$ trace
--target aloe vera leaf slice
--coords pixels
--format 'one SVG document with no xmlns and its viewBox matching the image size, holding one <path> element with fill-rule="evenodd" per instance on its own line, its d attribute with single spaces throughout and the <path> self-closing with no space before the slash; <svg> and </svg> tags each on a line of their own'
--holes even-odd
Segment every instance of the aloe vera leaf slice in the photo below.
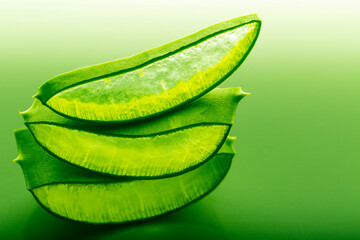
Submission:
<svg viewBox="0 0 360 240">
<path fill-rule="evenodd" d="M 251 50 L 259 34 L 261 23 L 256 15 L 249 15 L 220 23 L 178 40 L 144 52 L 132 57 L 92 66 L 76 70 L 54 77 L 40 87 L 36 97 L 43 103 L 58 113 L 72 118 L 95 121 L 118 122 L 136 120 L 161 113 L 198 98 L 221 83 L 237 69 Z"/>
<path fill-rule="evenodd" d="M 38 147 L 27 131 L 23 129 L 15 132 L 19 150 L 19 156 L 16 161 L 22 166 L 28 187 L 38 202 L 48 211 L 53 214 L 70 220 L 93 223 L 117 223 L 141 220 L 165 214 L 183 207 L 199 199 L 215 189 L 226 175 L 230 167 L 232 159 L 235 153 L 232 146 L 233 138 L 229 138 L 218 153 L 207 163 L 189 172 L 173 177 L 149 180 L 126 180 L 98 175 L 89 176 L 87 170 L 76 169 L 69 165 L 60 162 Z M 55 167 L 51 165 L 58 162 Z M 33 179 L 41 179 L 39 181 Z"/>
<path fill-rule="evenodd" d="M 183 171 L 190 169 L 207 160 L 220 148 L 229 132 L 231 126 L 224 124 L 211 124 L 190 126 L 188 127 L 154 135 L 135 136 L 100 134 L 77 129 L 73 129 L 58 125 L 42 123 L 36 123 L 27 125 L 39 142 L 44 148 L 57 157 L 70 163 L 87 169 L 106 174 L 121 176 L 146 177 L 156 177 L 177 174 Z"/>
<path fill-rule="evenodd" d="M 175 210 L 185 206 L 197 200 L 211 191 L 218 185 L 228 172 L 232 156 L 227 154 L 216 156 L 207 163 L 199 168 L 179 176 L 155 180 L 137 180 L 124 183 L 110 183 L 104 184 L 88 183 L 84 184 L 78 183 L 67 184 L 67 183 L 47 185 L 31 190 L 38 202 L 51 212 L 68 219 L 84 222 L 97 223 L 117 223 L 133 221 L 155 217 Z"/>
<path fill-rule="evenodd" d="M 36 143 L 35 139 L 32 136 L 28 129 L 25 128 L 14 131 L 18 149 L 18 157 L 13 161 L 21 165 L 25 177 L 27 188 L 30 190 L 44 185 L 56 183 L 82 183 L 95 182 L 99 183 L 114 182 L 124 182 L 134 180 L 134 178 L 124 177 L 119 177 L 95 173 L 91 171 L 73 166 L 63 162 L 48 153 Z M 236 139 L 228 136 L 225 142 L 217 154 L 235 154 L 232 143 Z"/>
<path fill-rule="evenodd" d="M 235 112 L 239 101 L 249 94 L 244 92 L 238 87 L 231 88 L 217 88 L 211 91 L 202 97 L 171 112 L 171 114 L 165 114 L 151 120 L 141 121 L 134 124 L 126 124 L 112 123 L 104 124 L 97 122 L 79 121 L 64 117 L 54 112 L 40 102 L 36 98 L 31 108 L 21 114 L 24 120 L 25 124 L 36 123 L 53 123 L 63 125 L 71 128 L 82 129 L 95 132 L 130 135 L 143 135 L 154 134 L 180 128 L 187 126 L 206 123 L 233 124 Z"/>
</svg>

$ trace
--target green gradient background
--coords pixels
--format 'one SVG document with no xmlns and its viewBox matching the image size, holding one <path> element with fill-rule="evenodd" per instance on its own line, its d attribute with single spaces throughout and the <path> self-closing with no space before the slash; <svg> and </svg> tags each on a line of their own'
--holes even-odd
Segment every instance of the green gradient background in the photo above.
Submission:
<svg viewBox="0 0 360 240">
<path fill-rule="evenodd" d="M 360 79 L 359 66 L 360 60 L 359 1 L 233 1 L 229 0 L 125 1 L 106 0 L 100 1 L 78 1 L 62 0 L 50 1 L 0 0 L 0 100 L 1 106 L 0 135 L 0 238 L 19 239 L 144 239 L 334 239 L 360 239 L 360 107 Z M 263 21 L 262 31 L 253 51 L 238 71 L 221 86 L 239 86 L 253 94 L 241 101 L 232 134 L 238 137 L 236 144 L 237 155 L 229 174 L 220 187 L 206 198 L 179 212 L 148 222 L 135 225 L 100 227 L 70 223 L 53 217 L 40 208 L 26 188 L 20 167 L 10 161 L 18 155 L 12 130 L 24 126 L 17 110 L 24 110 L 29 107 L 38 86 L 55 75 L 72 69 L 128 56 L 182 37 L 208 26 L 225 20 L 257 12 Z"/>
</svg>

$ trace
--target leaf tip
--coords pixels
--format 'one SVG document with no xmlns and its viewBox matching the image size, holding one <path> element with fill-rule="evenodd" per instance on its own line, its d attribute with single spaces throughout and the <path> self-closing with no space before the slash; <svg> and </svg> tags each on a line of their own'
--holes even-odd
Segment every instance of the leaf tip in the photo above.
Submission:
<svg viewBox="0 0 360 240">
<path fill-rule="evenodd" d="M 19 111 L 20 116 L 23 117 L 24 121 L 26 122 L 28 119 L 31 112 L 36 111 L 34 110 L 35 108 L 35 104 L 36 100 L 35 100 L 30 108 L 24 111 Z"/>
<path fill-rule="evenodd" d="M 12 160 L 13 163 L 17 163 L 17 164 L 21 165 L 21 161 L 23 160 L 19 154 L 17 158 Z"/>
<path fill-rule="evenodd" d="M 236 139 L 236 137 L 228 136 L 225 143 L 224 144 L 226 149 L 228 149 L 228 152 L 234 154 L 235 156 L 236 152 L 234 148 L 233 144 Z"/>
<path fill-rule="evenodd" d="M 251 93 L 244 92 L 240 87 L 238 88 L 236 88 L 236 94 L 235 92 L 236 98 L 236 100 L 239 101 L 245 97 L 251 94 Z"/>
<path fill-rule="evenodd" d="M 37 99 L 35 98 L 39 99 L 39 96 L 40 94 L 38 90 L 36 94 L 31 97 L 35 99 Z"/>
</svg>

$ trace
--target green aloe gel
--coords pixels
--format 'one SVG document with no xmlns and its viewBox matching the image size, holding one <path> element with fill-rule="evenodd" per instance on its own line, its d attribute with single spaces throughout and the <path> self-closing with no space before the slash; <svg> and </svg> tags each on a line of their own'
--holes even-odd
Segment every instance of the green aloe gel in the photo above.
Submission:
<svg viewBox="0 0 360 240">
<path fill-rule="evenodd" d="M 186 37 L 147 51 L 131 57 L 79 69 L 56 76 L 48 81 L 40 87 L 35 97 L 45 105 L 61 115 L 76 119 L 105 122 L 124 122 L 144 118 L 162 113 L 198 98 L 217 86 L 232 74 L 246 58 L 257 40 L 261 26 L 261 22 L 256 15 L 249 15 L 220 23 L 204 29 Z"/>
</svg>

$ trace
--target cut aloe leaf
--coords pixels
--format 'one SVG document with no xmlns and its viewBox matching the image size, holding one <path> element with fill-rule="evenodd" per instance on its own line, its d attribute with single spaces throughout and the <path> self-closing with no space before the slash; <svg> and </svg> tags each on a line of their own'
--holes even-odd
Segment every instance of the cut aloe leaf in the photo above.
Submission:
<svg viewBox="0 0 360 240">
<path fill-rule="evenodd" d="M 228 89 L 217 89 L 206 96 L 171 114 L 154 120 L 119 128 L 120 127 L 99 131 L 88 131 L 90 125 L 60 117 L 37 103 L 27 112 L 23 114 L 27 126 L 39 144 L 52 155 L 67 162 L 96 172 L 118 176 L 147 177 L 161 177 L 178 174 L 196 167 L 210 159 L 221 147 L 227 136 L 234 119 L 235 110 L 239 100 L 246 95 L 238 87 Z M 96 130 L 96 125 L 91 127 Z M 36 116 L 40 116 L 39 120 Z"/>
<path fill-rule="evenodd" d="M 226 125 L 206 125 L 192 126 L 156 135 L 138 136 L 138 137 L 119 135 L 102 135 L 81 130 L 67 128 L 62 126 L 42 123 L 29 124 L 29 128 L 34 134 L 43 147 L 59 158 L 64 159 L 70 163 L 95 171 L 113 175 L 141 177 L 152 176 L 163 176 L 181 172 L 186 169 L 191 168 L 210 158 L 221 146 L 229 131 L 230 126 Z"/>
<path fill-rule="evenodd" d="M 16 160 L 22 167 L 28 188 L 40 204 L 48 211 L 53 214 L 70 220 L 93 223 L 119 223 L 146 219 L 165 214 L 183 207 L 199 199 L 209 193 L 220 183 L 227 173 L 230 167 L 232 159 L 235 153 L 232 146 L 233 138 L 229 138 L 218 153 L 207 163 L 191 171 L 178 176 L 166 178 L 149 180 L 136 180 L 122 179 L 95 174 L 63 163 L 54 158 L 39 147 L 25 128 L 15 132 L 19 152 L 19 156 Z"/>
<path fill-rule="evenodd" d="M 169 110 L 200 97 L 221 83 L 235 71 L 245 59 L 254 45 L 259 34 L 261 23 L 256 15 L 249 15 L 220 23 L 207 28 L 186 37 L 128 58 L 123 59 L 79 69 L 54 77 L 40 87 L 36 96 L 43 104 L 60 114 L 72 118 L 92 121 L 119 122 L 135 120 L 158 114 Z"/>
</svg>

